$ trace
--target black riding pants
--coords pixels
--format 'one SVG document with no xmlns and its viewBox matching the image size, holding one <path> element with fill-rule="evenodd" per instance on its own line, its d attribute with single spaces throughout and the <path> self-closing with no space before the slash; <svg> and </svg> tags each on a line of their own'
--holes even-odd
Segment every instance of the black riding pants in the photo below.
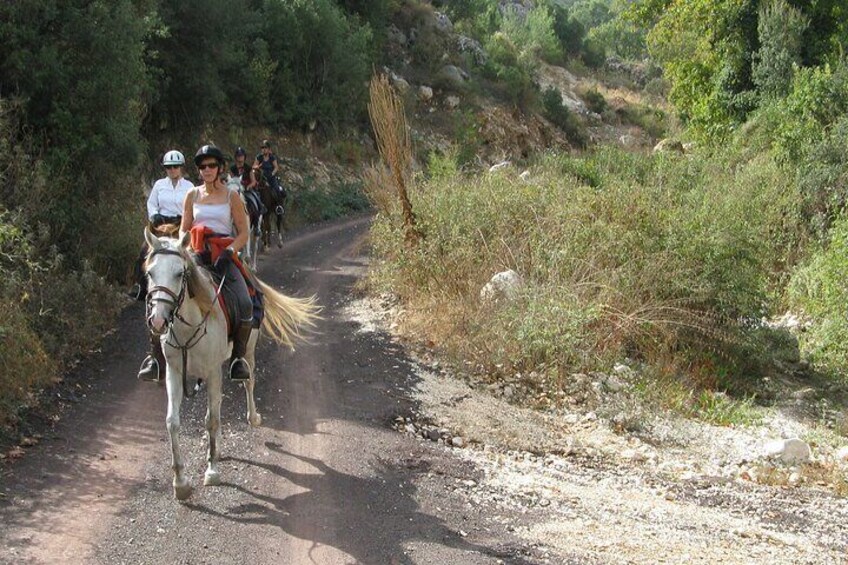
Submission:
<svg viewBox="0 0 848 565">
<path fill-rule="evenodd" d="M 224 274 L 225 281 L 224 285 L 231 295 L 235 297 L 237 306 L 238 318 L 239 322 L 247 322 L 252 320 L 253 316 L 253 304 L 247 285 L 241 272 L 235 264 L 231 262 L 228 265 Z"/>
</svg>

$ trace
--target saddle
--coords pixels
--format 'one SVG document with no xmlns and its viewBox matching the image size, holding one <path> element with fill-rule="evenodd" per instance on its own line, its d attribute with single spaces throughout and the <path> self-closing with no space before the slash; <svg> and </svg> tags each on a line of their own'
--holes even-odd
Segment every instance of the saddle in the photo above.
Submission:
<svg viewBox="0 0 848 565">
<path fill-rule="evenodd" d="M 218 297 L 219 303 L 224 313 L 227 324 L 227 334 L 230 341 L 234 337 L 235 327 L 232 321 L 238 319 L 239 315 L 236 306 L 238 301 L 236 295 L 228 285 L 224 284 Z M 253 283 L 250 278 L 245 278 L 253 305 L 253 328 L 259 328 L 264 316 L 264 305 L 263 294 Z M 210 274 L 216 288 L 220 285 L 223 276 L 212 268 L 211 265 L 202 265 Z"/>
<path fill-rule="evenodd" d="M 264 206 L 259 195 L 256 191 L 251 190 L 242 192 L 244 198 L 248 213 L 251 219 L 255 219 L 259 214 L 264 215 L 268 213 Z"/>
<path fill-rule="evenodd" d="M 223 276 L 211 267 L 222 251 L 233 241 L 232 237 L 219 235 L 207 228 L 200 226 L 195 226 L 191 231 L 191 248 L 195 252 L 198 264 L 206 268 L 211 275 L 216 287 L 220 286 Z M 258 329 L 264 317 L 264 307 L 263 296 L 252 275 L 241 261 L 238 256 L 233 256 L 233 262 L 241 273 L 247 285 L 253 306 L 253 327 Z M 239 317 L 236 308 L 237 300 L 235 294 L 225 283 L 218 297 L 227 322 L 228 336 L 232 339 L 235 329 L 233 321 Z"/>
</svg>

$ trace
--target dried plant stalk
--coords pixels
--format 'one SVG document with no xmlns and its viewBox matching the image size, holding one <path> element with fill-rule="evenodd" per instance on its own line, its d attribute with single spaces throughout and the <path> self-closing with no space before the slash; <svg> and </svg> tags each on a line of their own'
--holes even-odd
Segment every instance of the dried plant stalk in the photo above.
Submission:
<svg viewBox="0 0 848 565">
<path fill-rule="evenodd" d="M 382 162 L 367 166 L 363 174 L 364 191 L 367 197 L 380 213 L 387 217 L 394 226 L 396 215 L 399 211 L 399 202 L 395 195 L 394 182 L 392 178 L 392 174 L 386 166 Z"/>
<path fill-rule="evenodd" d="M 412 152 L 410 136 L 402 101 L 392 87 L 386 75 L 382 74 L 372 78 L 370 85 L 370 100 L 368 105 L 369 115 L 375 134 L 380 155 L 386 167 L 390 172 L 401 206 L 406 242 L 410 245 L 416 245 L 421 237 L 416 227 L 416 221 L 408 195 L 407 189 L 412 177 Z"/>
</svg>

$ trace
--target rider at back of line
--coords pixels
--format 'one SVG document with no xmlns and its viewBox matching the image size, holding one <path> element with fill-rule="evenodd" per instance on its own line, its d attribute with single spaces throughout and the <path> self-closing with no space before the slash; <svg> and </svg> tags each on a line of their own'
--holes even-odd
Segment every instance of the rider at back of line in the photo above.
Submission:
<svg viewBox="0 0 848 565">
<path fill-rule="evenodd" d="M 256 156 L 253 168 L 256 169 L 261 169 L 266 178 L 270 183 L 279 171 L 279 163 L 277 158 L 272 151 L 270 141 L 266 139 L 261 142 L 261 152 Z"/>
</svg>

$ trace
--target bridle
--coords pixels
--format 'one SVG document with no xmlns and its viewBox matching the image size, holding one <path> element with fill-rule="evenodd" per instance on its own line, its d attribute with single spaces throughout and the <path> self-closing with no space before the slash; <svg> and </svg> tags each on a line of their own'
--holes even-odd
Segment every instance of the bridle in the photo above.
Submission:
<svg viewBox="0 0 848 565">
<path fill-rule="evenodd" d="M 183 303 L 187 288 L 186 272 L 184 268 L 180 277 L 180 288 L 177 294 L 167 286 L 157 285 L 148 288 L 146 303 L 147 323 L 148 327 L 152 333 L 157 334 L 152 325 L 153 313 L 153 307 L 158 303 L 164 303 L 173 307 L 166 319 L 166 329 L 164 333 L 169 332 L 173 324 L 175 318 L 185 323 L 185 321 L 179 314 L 179 310 Z M 174 250 L 165 248 L 152 251 L 149 256 L 149 260 L 157 255 L 174 255 L 183 258 L 181 252 Z M 158 296 L 154 296 L 154 293 L 164 293 L 166 297 Z"/>
<path fill-rule="evenodd" d="M 152 324 L 153 315 L 152 311 L 157 302 L 174 306 L 166 318 L 166 330 L 159 335 L 167 335 L 166 344 L 176 349 L 180 350 L 182 358 L 182 378 L 184 395 L 190 398 L 196 395 L 200 387 L 202 380 L 198 379 L 190 393 L 187 383 L 187 359 L 188 351 L 196 345 L 207 334 L 207 323 L 212 310 L 207 311 L 199 323 L 193 324 L 184 319 L 178 311 L 184 302 L 188 287 L 186 274 L 187 269 L 183 268 L 180 277 L 180 288 L 178 293 L 163 285 L 156 285 L 148 288 L 146 303 L 147 323 L 151 333 L 158 334 L 154 330 Z M 195 330 L 182 344 L 173 330 L 174 319 Z M 179 251 L 166 248 L 151 251 L 148 260 L 158 255 L 174 255 L 186 260 Z M 213 299 L 213 303 L 218 299 L 225 280 L 223 276 Z M 153 296 L 155 293 L 163 293 L 167 296 Z"/>
</svg>

